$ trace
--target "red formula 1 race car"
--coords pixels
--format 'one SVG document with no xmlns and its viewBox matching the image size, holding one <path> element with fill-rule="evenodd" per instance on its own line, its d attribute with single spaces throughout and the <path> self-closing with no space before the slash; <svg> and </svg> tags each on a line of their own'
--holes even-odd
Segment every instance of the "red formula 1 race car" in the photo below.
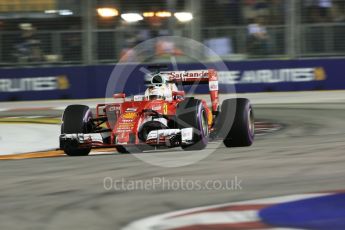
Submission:
<svg viewBox="0 0 345 230">
<path fill-rule="evenodd" d="M 156 71 L 149 74 L 148 87 L 143 95 L 137 95 L 127 99 L 124 93 L 114 94 L 114 98 L 121 101 L 108 104 L 98 104 L 96 108 L 96 116 L 93 116 L 90 107 L 83 105 L 71 105 L 66 108 L 63 115 L 60 139 L 60 147 L 67 155 L 74 156 L 87 155 L 93 147 L 115 147 L 119 153 L 139 152 L 150 149 L 161 148 L 182 147 L 183 150 L 201 150 L 207 146 L 209 139 L 221 139 L 227 147 L 234 147 L 249 146 L 253 143 L 254 135 L 254 119 L 252 106 L 247 98 L 225 99 L 219 107 L 217 71 L 211 69 L 209 70 L 179 71 Z M 197 99 L 193 97 L 185 97 L 184 91 L 179 91 L 177 85 L 183 84 L 208 84 L 211 103 L 210 109 L 205 100 Z"/>
</svg>

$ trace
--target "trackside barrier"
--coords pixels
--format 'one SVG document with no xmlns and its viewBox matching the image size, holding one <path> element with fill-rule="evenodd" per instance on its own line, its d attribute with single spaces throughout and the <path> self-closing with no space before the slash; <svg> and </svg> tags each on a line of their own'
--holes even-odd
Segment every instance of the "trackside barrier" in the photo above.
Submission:
<svg viewBox="0 0 345 230">
<path fill-rule="evenodd" d="M 336 90 L 345 89 L 345 58 L 332 59 L 294 60 L 280 60 L 225 62 L 226 68 L 219 69 L 217 63 L 208 63 L 207 66 L 199 63 L 179 64 L 178 69 L 182 70 L 205 69 L 213 68 L 218 69 L 219 85 L 221 94 L 229 90 L 229 85 L 235 85 L 236 92 L 267 92 L 290 91 L 323 90 Z M 106 87 L 115 65 L 99 65 L 95 66 L 48 67 L 20 68 L 4 68 L 0 69 L 0 101 L 31 100 L 63 99 L 99 98 L 105 96 Z M 122 68 L 133 68 L 131 76 L 131 81 L 126 83 L 124 91 L 128 94 L 135 94 L 141 92 L 145 89 L 143 73 L 139 66 L 133 65 L 127 65 Z M 208 93 L 208 87 L 206 86 L 198 86 L 195 93 Z M 121 81 L 124 76 L 113 76 Z M 115 88 L 113 92 L 121 90 Z M 172 71 L 172 65 L 168 67 Z"/>
</svg>

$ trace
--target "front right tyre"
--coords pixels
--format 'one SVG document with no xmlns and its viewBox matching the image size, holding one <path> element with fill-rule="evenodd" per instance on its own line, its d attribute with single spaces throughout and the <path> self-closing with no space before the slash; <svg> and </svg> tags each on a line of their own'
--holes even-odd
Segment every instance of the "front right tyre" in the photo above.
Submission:
<svg viewBox="0 0 345 230">
<path fill-rule="evenodd" d="M 84 105 L 69 105 L 65 110 L 63 114 L 61 130 L 61 134 L 69 134 L 84 133 L 88 133 L 92 132 L 93 126 L 91 121 L 92 113 L 89 107 Z M 92 148 L 80 148 L 77 143 L 72 143 L 63 143 L 62 147 L 65 153 L 70 156 L 84 156 L 88 155 Z"/>
</svg>

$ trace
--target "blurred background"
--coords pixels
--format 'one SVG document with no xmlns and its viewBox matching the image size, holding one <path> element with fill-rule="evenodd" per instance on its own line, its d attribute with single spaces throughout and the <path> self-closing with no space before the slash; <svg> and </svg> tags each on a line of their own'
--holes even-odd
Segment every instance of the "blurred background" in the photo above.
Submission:
<svg viewBox="0 0 345 230">
<path fill-rule="evenodd" d="M 197 0 L 87 0 L 0 0 L 0 65 L 5 66 L 85 64 L 110 63 L 115 63 L 121 58 L 129 62 L 137 54 L 131 53 L 130 49 L 141 42 L 158 36 L 173 35 L 191 38 L 204 44 L 209 47 L 225 60 L 268 59 L 285 59 L 345 56 L 345 1 L 341 0 L 217 0 L 213 1 Z M 178 62 L 186 62 L 190 61 L 174 43 L 162 41 L 155 42 L 148 50 L 159 56 L 159 60 L 148 60 L 155 62 L 172 55 L 176 57 Z M 208 60 L 213 58 L 205 52 L 203 59 Z"/>
</svg>

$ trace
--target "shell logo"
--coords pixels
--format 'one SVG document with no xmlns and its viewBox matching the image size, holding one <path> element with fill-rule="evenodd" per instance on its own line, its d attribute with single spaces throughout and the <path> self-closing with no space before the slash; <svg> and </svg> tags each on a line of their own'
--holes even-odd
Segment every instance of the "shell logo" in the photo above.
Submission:
<svg viewBox="0 0 345 230">
<path fill-rule="evenodd" d="M 124 116 L 121 116 L 125 119 L 135 119 L 133 118 L 137 117 L 137 113 L 133 112 L 128 112 L 122 115 Z"/>
</svg>

